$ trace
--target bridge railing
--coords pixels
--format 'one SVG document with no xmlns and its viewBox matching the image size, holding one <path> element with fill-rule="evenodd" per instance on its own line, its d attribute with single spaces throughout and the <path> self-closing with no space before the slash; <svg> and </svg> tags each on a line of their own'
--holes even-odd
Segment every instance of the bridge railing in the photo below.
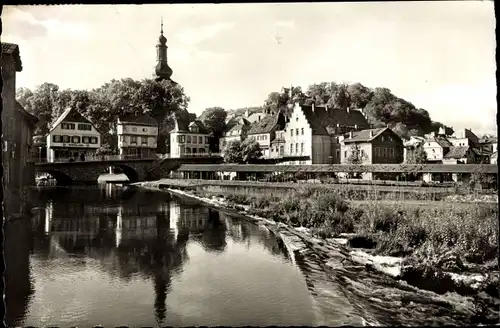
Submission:
<svg viewBox="0 0 500 328">
<path fill-rule="evenodd" d="M 85 156 L 83 159 L 70 157 L 64 158 L 57 158 L 50 161 L 46 158 L 32 158 L 31 160 L 36 163 L 57 163 L 80 162 L 90 162 L 111 161 L 120 160 L 143 159 L 154 159 L 159 160 L 173 158 L 177 158 L 208 157 L 219 157 L 222 155 L 219 153 L 196 153 L 194 154 L 185 154 L 181 156 L 177 157 L 175 156 L 173 157 L 168 154 L 156 154 L 152 156 L 125 155 L 99 155 Z"/>
</svg>

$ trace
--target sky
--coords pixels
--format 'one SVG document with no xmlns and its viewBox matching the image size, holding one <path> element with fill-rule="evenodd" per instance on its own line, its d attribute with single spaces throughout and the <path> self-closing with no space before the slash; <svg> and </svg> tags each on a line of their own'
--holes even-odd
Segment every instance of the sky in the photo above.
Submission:
<svg viewBox="0 0 500 328">
<path fill-rule="evenodd" d="M 16 43 L 20 48 L 23 70 L 17 77 L 17 86 L 33 88 L 45 82 L 56 83 L 60 88 L 83 89 L 97 88 L 112 79 L 131 78 L 136 79 L 151 78 L 156 61 L 156 49 L 162 16 L 168 48 L 168 62 L 173 71 L 172 79 L 181 84 L 191 100 L 188 111 L 200 114 L 206 107 L 219 106 L 228 109 L 262 105 L 269 93 L 291 85 L 306 89 L 309 84 L 332 81 L 350 83 L 359 82 L 368 87 L 386 87 L 399 97 L 429 111 L 431 118 L 457 128 L 470 128 L 479 133 L 496 133 L 496 100 L 495 23 L 493 1 L 373 2 L 260 4 L 98 5 L 4 6 L 2 17 L 3 28 L 2 41 Z"/>
</svg>

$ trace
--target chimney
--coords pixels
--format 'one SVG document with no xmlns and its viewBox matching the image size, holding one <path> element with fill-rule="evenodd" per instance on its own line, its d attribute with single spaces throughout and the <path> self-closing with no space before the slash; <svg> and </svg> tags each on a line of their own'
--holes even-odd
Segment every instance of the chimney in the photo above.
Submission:
<svg viewBox="0 0 500 328">
<path fill-rule="evenodd" d="M 349 133 L 349 138 L 352 139 L 353 137 L 353 133 L 351 130 Z"/>
<path fill-rule="evenodd" d="M 373 130 L 369 130 L 371 131 L 369 132 L 370 138 L 373 138 Z"/>
</svg>

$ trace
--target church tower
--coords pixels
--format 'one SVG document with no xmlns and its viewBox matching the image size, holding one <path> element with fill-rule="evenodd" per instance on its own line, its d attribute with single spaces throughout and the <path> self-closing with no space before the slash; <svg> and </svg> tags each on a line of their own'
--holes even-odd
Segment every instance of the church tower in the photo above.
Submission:
<svg viewBox="0 0 500 328">
<path fill-rule="evenodd" d="M 167 40 L 163 33 L 163 18 L 161 21 L 161 34 L 159 38 L 159 41 L 156 47 L 157 49 L 157 63 L 155 67 L 154 76 L 157 81 L 166 80 L 171 80 L 172 73 L 173 73 L 172 69 L 168 66 L 167 59 L 167 48 L 168 48 L 166 44 Z"/>
</svg>

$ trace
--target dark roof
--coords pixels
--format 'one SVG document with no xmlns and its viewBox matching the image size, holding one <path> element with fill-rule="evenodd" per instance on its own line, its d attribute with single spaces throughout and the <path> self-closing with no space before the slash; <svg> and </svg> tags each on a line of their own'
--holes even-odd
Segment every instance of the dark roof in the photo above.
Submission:
<svg viewBox="0 0 500 328">
<path fill-rule="evenodd" d="M 91 121 L 86 118 L 75 109 L 71 107 L 65 110 L 58 118 L 53 124 L 49 131 L 49 133 L 55 129 L 60 123 L 65 122 L 70 122 L 85 123 L 93 125 L 95 129 L 95 127 Z"/>
<path fill-rule="evenodd" d="M 359 142 L 369 142 L 373 140 L 386 131 L 390 131 L 392 135 L 396 138 L 401 140 L 402 139 L 389 128 L 385 127 L 386 128 L 369 129 L 358 131 L 353 131 L 352 134 L 352 138 L 347 138 L 343 140 L 344 143 Z"/>
<path fill-rule="evenodd" d="M 206 128 L 203 123 L 199 120 L 196 120 L 192 122 L 185 120 L 180 119 L 176 119 L 176 127 L 170 132 L 182 132 L 189 133 L 190 131 L 189 127 L 193 125 L 193 124 L 199 127 L 199 132 L 196 133 L 205 134 L 209 134 L 208 130 Z"/>
<path fill-rule="evenodd" d="M 465 158 L 467 155 L 467 151 L 469 150 L 469 146 L 461 146 L 457 147 L 451 147 L 449 151 L 444 157 L 444 158 L 451 159 L 458 159 Z"/>
<path fill-rule="evenodd" d="M 132 115 L 128 114 L 130 115 L 124 115 L 120 117 L 119 118 L 119 123 L 130 124 L 144 125 L 151 126 L 158 126 L 158 122 L 153 118 L 150 116 L 145 114 L 141 115 Z"/>
<path fill-rule="evenodd" d="M 250 130 L 248 132 L 249 135 L 253 134 L 257 134 L 270 133 L 276 126 L 278 124 L 279 114 L 270 114 L 266 115 L 259 121 L 254 122 L 251 126 Z"/>
<path fill-rule="evenodd" d="M 19 113 L 29 121 L 33 126 L 37 123 L 39 119 L 35 116 L 27 112 L 18 101 L 15 101 L 15 108 L 18 113 Z"/>
<path fill-rule="evenodd" d="M 498 173 L 498 166 L 495 164 L 460 164 L 456 165 L 434 164 L 378 164 L 364 165 L 342 164 L 324 164 L 302 165 L 283 165 L 261 164 L 182 164 L 178 170 L 182 172 L 195 171 L 199 172 L 203 171 L 216 172 L 296 172 L 302 171 L 305 172 L 396 172 L 420 172 L 451 173 L 472 173 L 476 172 L 491 173 Z"/>
<path fill-rule="evenodd" d="M 445 148 L 449 148 L 453 147 L 453 146 L 449 140 L 446 137 L 442 136 L 433 136 L 426 138 L 424 142 L 429 142 L 429 141 L 438 143 L 441 147 Z"/>
<path fill-rule="evenodd" d="M 14 58 L 16 72 L 17 71 L 19 72 L 22 71 L 22 62 L 20 56 L 19 46 L 17 44 L 7 43 L 1 42 L 2 52 L 2 56 L 5 55 L 12 55 Z"/>
<path fill-rule="evenodd" d="M 330 108 L 323 106 L 314 106 L 314 111 L 312 106 L 308 106 L 302 105 L 301 108 L 310 126 L 311 126 L 313 135 L 326 135 L 334 133 L 334 129 L 337 125 L 342 126 L 350 126 L 352 127 L 357 126 L 361 129 L 370 127 L 362 113 L 358 110 L 345 110 Z"/>
</svg>

